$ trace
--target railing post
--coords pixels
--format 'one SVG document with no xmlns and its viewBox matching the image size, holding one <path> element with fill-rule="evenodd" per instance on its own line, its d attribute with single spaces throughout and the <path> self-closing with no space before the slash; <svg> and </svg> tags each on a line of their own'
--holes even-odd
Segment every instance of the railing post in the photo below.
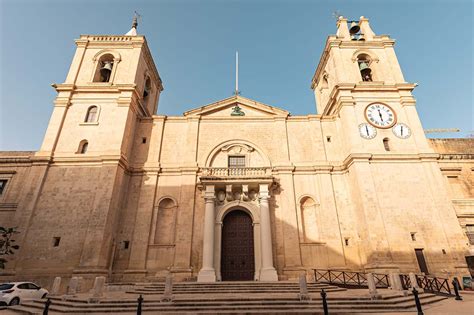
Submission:
<svg viewBox="0 0 474 315">
<path fill-rule="evenodd" d="M 45 306 L 43 311 L 43 315 L 48 315 L 49 309 L 50 304 L 52 303 L 49 297 L 45 303 Z"/>
<path fill-rule="evenodd" d="M 331 270 L 328 270 L 328 273 L 329 283 L 332 283 L 331 276 Z"/>
<path fill-rule="evenodd" d="M 142 295 L 140 295 L 137 300 L 138 302 L 137 311 L 137 315 L 141 315 L 142 313 L 142 304 L 144 299 L 143 299 Z"/>
<path fill-rule="evenodd" d="M 459 300 L 458 301 L 462 300 L 462 298 L 459 294 L 459 283 L 456 277 L 454 277 L 453 281 L 452 279 L 452 284 L 454 288 L 455 294 L 455 300 Z"/>
<path fill-rule="evenodd" d="M 359 286 L 361 285 L 360 280 L 360 276 L 359 272 L 356 272 L 357 278 L 357 282 Z"/>
<path fill-rule="evenodd" d="M 418 315 L 424 315 L 424 312 L 423 314 L 421 303 L 418 296 L 418 290 L 417 292 L 416 288 L 412 288 L 414 289 L 412 290 L 415 301 L 416 307 L 417 307 Z"/>
<path fill-rule="evenodd" d="M 322 301 L 323 305 L 324 315 L 329 315 L 327 302 L 326 298 L 327 294 L 324 290 L 325 289 L 322 289 L 320 295 L 321 293 Z"/>
<path fill-rule="evenodd" d="M 343 272 L 343 283 L 346 284 L 345 272 L 343 270 L 342 274 Z"/>
</svg>

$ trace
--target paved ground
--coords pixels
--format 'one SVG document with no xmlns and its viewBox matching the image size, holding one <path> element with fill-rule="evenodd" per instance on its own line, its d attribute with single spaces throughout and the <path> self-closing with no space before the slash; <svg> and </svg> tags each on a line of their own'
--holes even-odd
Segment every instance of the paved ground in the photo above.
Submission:
<svg viewBox="0 0 474 315">
<path fill-rule="evenodd" d="M 474 291 L 469 292 L 461 292 L 463 300 L 461 301 L 457 301 L 453 298 L 448 299 L 440 302 L 433 305 L 428 305 L 423 308 L 423 313 L 426 315 L 474 315 Z M 400 315 L 417 314 L 416 312 L 404 312 L 402 313 L 384 313 L 384 315 L 387 314 L 393 315 L 400 314 Z"/>
</svg>

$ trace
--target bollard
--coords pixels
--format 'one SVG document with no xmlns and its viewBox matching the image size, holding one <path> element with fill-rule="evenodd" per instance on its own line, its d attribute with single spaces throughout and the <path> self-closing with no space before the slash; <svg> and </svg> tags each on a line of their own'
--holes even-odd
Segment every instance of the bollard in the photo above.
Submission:
<svg viewBox="0 0 474 315">
<path fill-rule="evenodd" d="M 58 295 L 60 291 L 61 281 L 61 277 L 55 277 L 52 287 L 51 292 L 50 290 L 50 295 Z"/>
<path fill-rule="evenodd" d="M 323 304 L 324 315 L 328 315 L 329 314 L 328 309 L 328 307 L 326 299 L 327 294 L 324 290 L 323 288 L 321 291 L 322 302 Z"/>
<path fill-rule="evenodd" d="M 310 301 L 311 299 L 308 293 L 307 283 L 306 278 L 306 274 L 302 275 L 300 275 L 299 280 L 299 291 L 298 297 L 300 300 L 301 301 Z"/>
<path fill-rule="evenodd" d="M 50 301 L 49 297 L 45 303 L 45 306 L 43 311 L 43 315 L 48 315 L 49 309 L 50 303 L 51 305 L 51 299 Z"/>
<path fill-rule="evenodd" d="M 173 301 L 173 294 L 172 296 L 173 286 L 172 277 L 170 273 L 168 273 L 165 280 L 165 287 L 163 295 L 161 299 L 162 302 L 169 302 Z"/>
<path fill-rule="evenodd" d="M 367 281 L 369 292 L 371 299 L 379 299 L 381 296 L 377 291 L 375 279 L 373 273 L 367 273 Z"/>
<path fill-rule="evenodd" d="M 454 288 L 455 294 L 455 300 L 461 301 L 462 299 L 462 298 L 459 294 L 459 283 L 456 277 L 452 280 L 452 284 Z"/>
<path fill-rule="evenodd" d="M 424 315 L 424 312 L 423 314 L 421 303 L 418 296 L 418 292 L 415 287 L 412 291 L 415 299 L 416 308 L 417 306 L 418 315 Z"/>
<path fill-rule="evenodd" d="M 141 315 L 142 313 L 142 304 L 144 299 L 143 298 L 141 294 L 137 300 L 138 302 L 137 311 L 137 315 Z"/>
</svg>

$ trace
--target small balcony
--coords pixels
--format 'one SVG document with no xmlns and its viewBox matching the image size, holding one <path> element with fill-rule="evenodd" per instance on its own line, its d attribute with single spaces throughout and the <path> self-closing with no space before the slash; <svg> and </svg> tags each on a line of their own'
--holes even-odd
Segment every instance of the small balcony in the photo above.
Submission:
<svg viewBox="0 0 474 315">
<path fill-rule="evenodd" d="M 239 168 L 215 167 L 211 167 L 209 168 L 202 168 L 200 177 L 201 181 L 227 181 L 238 180 L 240 181 L 245 179 L 249 180 L 270 179 L 272 178 L 271 173 L 271 168 L 267 167 L 243 167 Z"/>
</svg>

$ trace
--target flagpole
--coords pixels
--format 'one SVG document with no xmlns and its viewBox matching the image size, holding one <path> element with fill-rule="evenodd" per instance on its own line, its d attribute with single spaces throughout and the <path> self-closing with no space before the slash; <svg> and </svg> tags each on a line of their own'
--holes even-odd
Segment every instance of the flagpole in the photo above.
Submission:
<svg viewBox="0 0 474 315">
<path fill-rule="evenodd" d="M 239 90 L 238 89 L 238 51 L 236 51 L 236 80 L 235 95 L 238 95 Z"/>
</svg>

